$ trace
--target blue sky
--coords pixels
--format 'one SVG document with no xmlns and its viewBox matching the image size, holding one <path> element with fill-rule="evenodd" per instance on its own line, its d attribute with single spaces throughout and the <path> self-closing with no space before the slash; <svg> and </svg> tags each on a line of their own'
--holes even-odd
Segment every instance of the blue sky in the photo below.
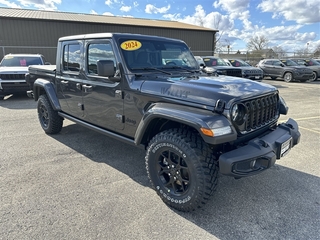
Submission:
<svg viewBox="0 0 320 240">
<path fill-rule="evenodd" d="M 320 49 L 320 7 L 319 0 L 199 0 L 195 1 L 187 0 L 114 0 L 0 0 L 0 7 L 31 9 L 82 13 L 140 18 L 178 21 L 219 30 L 221 37 L 219 43 L 220 50 L 225 50 L 226 46 L 230 45 L 232 51 L 242 50 L 246 50 L 246 43 L 254 36 L 261 35 L 266 37 L 269 41 L 269 48 L 280 47 L 285 50 L 292 52 L 308 48 L 309 53 L 319 47 Z"/>
</svg>

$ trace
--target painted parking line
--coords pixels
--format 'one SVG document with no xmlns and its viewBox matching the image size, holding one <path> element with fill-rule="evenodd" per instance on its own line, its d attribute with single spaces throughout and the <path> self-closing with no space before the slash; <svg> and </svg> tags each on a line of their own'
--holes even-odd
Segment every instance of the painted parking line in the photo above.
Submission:
<svg viewBox="0 0 320 240">
<path fill-rule="evenodd" d="M 320 131 L 317 131 L 312 129 L 299 126 L 299 129 L 301 129 L 309 131 L 320 134 Z"/>
<path fill-rule="evenodd" d="M 300 119 L 295 118 L 296 121 L 305 120 L 318 119 L 320 119 L 320 116 L 315 116 L 317 117 L 312 117 L 302 118 L 298 118 Z"/>
</svg>

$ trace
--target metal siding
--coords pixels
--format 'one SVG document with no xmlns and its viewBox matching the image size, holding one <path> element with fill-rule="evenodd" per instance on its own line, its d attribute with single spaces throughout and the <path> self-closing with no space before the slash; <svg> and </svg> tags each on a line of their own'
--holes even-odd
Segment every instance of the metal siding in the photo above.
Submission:
<svg viewBox="0 0 320 240">
<path fill-rule="evenodd" d="M 0 46 L 35 46 L 35 48 L 6 48 L 4 53 L 42 53 L 50 63 L 55 63 L 56 47 L 58 39 L 59 37 L 80 34 L 106 32 L 137 33 L 139 34 L 154 35 L 180 39 L 186 42 L 194 53 L 195 55 L 208 55 L 211 53 L 200 54 L 194 52 L 211 51 L 213 48 L 213 39 L 214 31 L 205 31 L 184 29 L 158 28 L 142 26 L 124 25 L 76 22 L 64 21 L 49 20 L 0 18 L 1 35 L 0 36 Z M 0 54 L 1 60 L 3 55 L 1 50 Z M 51 47 L 49 48 L 41 48 L 43 47 Z"/>
</svg>

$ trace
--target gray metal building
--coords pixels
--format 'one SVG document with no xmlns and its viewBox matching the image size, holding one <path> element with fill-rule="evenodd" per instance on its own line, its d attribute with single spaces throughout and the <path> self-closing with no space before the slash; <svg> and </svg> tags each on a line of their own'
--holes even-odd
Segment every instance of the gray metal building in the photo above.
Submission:
<svg viewBox="0 0 320 240">
<path fill-rule="evenodd" d="M 121 17 L 98 15 L 72 13 L 49 11 L 44 11 L 7 8 L 0 8 L 0 58 L 2 59 L 3 55 L 9 53 L 42 53 L 50 63 L 55 63 L 56 47 L 58 38 L 69 35 L 90 33 L 107 32 L 133 33 L 162 36 L 181 39 L 185 41 L 190 47 L 194 54 L 209 55 L 213 54 L 215 41 L 215 35 L 217 30 L 210 29 L 199 26 L 173 21 L 167 21 Z"/>
</svg>

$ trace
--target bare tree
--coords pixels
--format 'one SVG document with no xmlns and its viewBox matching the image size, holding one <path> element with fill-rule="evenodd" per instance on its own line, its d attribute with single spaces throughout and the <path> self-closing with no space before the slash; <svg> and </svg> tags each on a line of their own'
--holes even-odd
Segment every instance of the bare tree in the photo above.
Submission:
<svg viewBox="0 0 320 240">
<path fill-rule="evenodd" d="M 276 54 L 277 52 L 278 58 L 282 58 L 287 56 L 285 49 L 284 51 L 282 47 L 278 46 L 274 46 L 273 48 L 272 46 L 272 49 Z"/>
<path fill-rule="evenodd" d="M 265 36 L 261 35 L 262 36 L 256 36 L 251 38 L 247 44 L 247 49 L 253 51 L 258 51 L 264 49 L 268 46 L 269 42 L 269 41 Z"/>
</svg>

